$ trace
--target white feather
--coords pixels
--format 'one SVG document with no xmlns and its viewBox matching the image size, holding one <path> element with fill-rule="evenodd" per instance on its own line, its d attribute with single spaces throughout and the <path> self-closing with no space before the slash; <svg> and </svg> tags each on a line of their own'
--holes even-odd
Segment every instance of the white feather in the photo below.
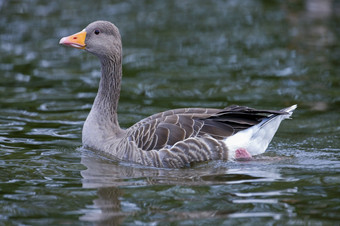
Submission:
<svg viewBox="0 0 340 226">
<path fill-rule="evenodd" d="M 292 114 L 293 110 L 296 110 L 297 105 L 293 105 L 293 106 L 280 110 L 286 112 L 289 114 L 279 115 L 270 115 L 258 124 L 247 129 L 239 132 L 234 135 L 227 138 L 224 141 L 228 148 L 231 159 L 235 159 L 235 151 L 241 148 L 246 149 L 252 156 L 264 153 L 275 134 L 282 120 L 289 118 Z"/>
</svg>

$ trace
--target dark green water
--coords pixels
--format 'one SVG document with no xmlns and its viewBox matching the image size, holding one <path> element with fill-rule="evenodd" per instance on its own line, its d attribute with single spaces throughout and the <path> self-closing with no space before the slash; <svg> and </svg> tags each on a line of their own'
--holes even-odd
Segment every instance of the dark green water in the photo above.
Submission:
<svg viewBox="0 0 340 226">
<path fill-rule="evenodd" d="M 275 1 L 174 1 L 41 1 L 7 1 L 0 1 L 0 225 L 113 225 L 117 224 L 134 225 L 152 224 L 213 225 L 340 225 L 340 4 L 337 0 Z M 121 30 L 124 48 L 124 77 L 119 110 L 121 126 L 127 127 L 147 116 L 166 109 L 185 107 L 220 107 L 236 104 L 265 109 L 279 109 L 297 103 L 298 107 L 292 119 L 284 122 L 265 154 L 249 162 L 213 162 L 200 164 L 188 169 L 174 170 L 152 169 L 113 162 L 81 148 L 81 129 L 96 93 L 100 74 L 98 59 L 84 51 L 58 46 L 59 38 L 82 30 L 87 24 L 98 19 L 113 21 Z"/>
</svg>

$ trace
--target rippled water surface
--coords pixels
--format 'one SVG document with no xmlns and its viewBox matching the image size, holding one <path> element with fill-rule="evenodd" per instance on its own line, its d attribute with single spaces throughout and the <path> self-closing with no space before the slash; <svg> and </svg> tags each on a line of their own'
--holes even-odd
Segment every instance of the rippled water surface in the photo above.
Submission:
<svg viewBox="0 0 340 226">
<path fill-rule="evenodd" d="M 213 224 L 237 224 L 334 225 L 340 222 L 340 50 L 340 4 L 337 0 L 259 1 L 193 1 L 189 0 L 167 1 L 60 1 L 12 1 L 0 0 L 0 225 L 118 224 L 134 225 L 149 224 Z M 124 75 L 119 110 L 119 121 L 124 128 L 147 116 L 165 109 L 196 106 L 220 108 L 233 104 L 245 105 L 265 109 L 279 109 L 297 103 L 298 107 L 291 120 L 285 120 L 265 154 L 247 162 L 226 162 L 220 161 L 198 164 L 188 169 L 172 170 L 148 168 L 111 161 L 81 148 L 81 129 L 95 96 L 100 75 L 98 59 L 86 52 L 57 45 L 61 37 L 80 31 L 89 23 L 98 19 L 113 21 L 121 30 L 124 48 Z"/>
</svg>

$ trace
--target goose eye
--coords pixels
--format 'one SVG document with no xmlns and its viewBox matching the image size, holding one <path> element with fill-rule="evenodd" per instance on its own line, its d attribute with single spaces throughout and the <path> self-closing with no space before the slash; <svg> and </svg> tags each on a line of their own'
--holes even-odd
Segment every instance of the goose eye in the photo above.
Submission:
<svg viewBox="0 0 340 226">
<path fill-rule="evenodd" d="M 100 32 L 97 28 L 94 32 L 97 36 Z"/>
</svg>

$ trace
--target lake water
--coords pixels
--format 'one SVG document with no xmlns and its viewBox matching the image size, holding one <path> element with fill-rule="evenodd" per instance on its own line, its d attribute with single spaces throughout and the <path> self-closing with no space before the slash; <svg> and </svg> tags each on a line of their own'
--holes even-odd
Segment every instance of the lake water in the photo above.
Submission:
<svg viewBox="0 0 340 226">
<path fill-rule="evenodd" d="M 340 225 L 340 2 L 335 0 L 259 1 L 202 1 L 181 0 L 173 1 L 84 1 L 0 0 L 0 225 L 171 225 L 237 225 Z M 233 104 L 245 105 L 262 109 L 278 109 L 298 103 L 292 120 L 284 121 L 266 153 L 248 162 L 226 162 L 220 161 L 198 164 L 191 168 L 173 170 L 149 168 L 111 161 L 81 148 L 81 129 L 96 94 L 100 73 L 98 60 L 86 52 L 58 45 L 60 38 L 82 30 L 88 23 L 99 19 L 112 21 L 120 28 L 124 47 L 123 81 L 119 110 L 120 126 L 127 127 L 147 116 L 167 109 L 198 106 L 220 108 Z"/>
</svg>

